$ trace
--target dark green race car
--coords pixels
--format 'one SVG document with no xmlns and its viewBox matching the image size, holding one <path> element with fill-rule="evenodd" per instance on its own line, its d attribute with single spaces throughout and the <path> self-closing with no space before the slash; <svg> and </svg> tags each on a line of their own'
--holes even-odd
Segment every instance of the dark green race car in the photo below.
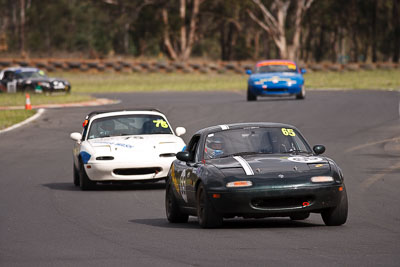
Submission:
<svg viewBox="0 0 400 267">
<path fill-rule="evenodd" d="M 226 125 L 214 126 L 200 130 L 192 138 L 185 151 L 177 153 L 177 159 L 172 164 L 167 180 L 165 205 L 167 218 L 170 223 L 183 223 L 188 221 L 189 215 L 198 217 L 199 224 L 205 228 L 220 227 L 224 218 L 242 217 L 247 218 L 282 217 L 289 217 L 293 220 L 303 220 L 309 217 L 309 213 L 320 213 L 325 224 L 329 226 L 343 225 L 347 221 L 348 204 L 346 191 L 341 170 L 333 160 L 319 155 L 325 151 L 325 147 L 321 145 L 314 146 L 312 150 L 309 145 L 296 128 L 290 125 L 273 123 L 241 123 Z"/>
</svg>

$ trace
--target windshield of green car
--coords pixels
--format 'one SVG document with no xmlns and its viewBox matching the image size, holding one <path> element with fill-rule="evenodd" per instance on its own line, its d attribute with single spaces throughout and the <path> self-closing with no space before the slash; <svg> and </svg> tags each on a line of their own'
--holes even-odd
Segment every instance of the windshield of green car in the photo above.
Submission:
<svg viewBox="0 0 400 267">
<path fill-rule="evenodd" d="M 162 116 L 156 115 L 132 114 L 134 115 L 126 115 L 105 117 L 96 119 L 90 124 L 88 139 L 100 138 L 116 136 L 136 135 L 159 134 L 172 134 L 170 127 L 166 120 Z"/>
<path fill-rule="evenodd" d="M 204 150 L 204 158 L 208 159 L 226 157 L 238 155 L 259 154 L 283 154 L 312 153 L 309 146 L 297 130 L 289 127 L 248 127 L 250 128 L 233 129 L 225 130 L 209 134 L 206 138 Z"/>
</svg>

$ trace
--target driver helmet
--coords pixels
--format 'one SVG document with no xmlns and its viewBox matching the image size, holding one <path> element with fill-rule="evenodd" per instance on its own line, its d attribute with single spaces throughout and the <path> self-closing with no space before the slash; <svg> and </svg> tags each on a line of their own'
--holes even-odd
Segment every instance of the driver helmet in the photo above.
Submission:
<svg viewBox="0 0 400 267">
<path fill-rule="evenodd" d="M 206 153 L 208 154 L 210 158 L 215 158 L 223 154 L 224 153 L 223 148 L 224 150 L 224 145 L 223 138 L 219 137 L 213 137 L 208 140 L 207 141 Z"/>
<path fill-rule="evenodd" d="M 107 131 L 113 131 L 114 129 L 114 121 L 112 120 L 106 120 L 102 122 L 100 127 L 104 130 Z"/>
</svg>

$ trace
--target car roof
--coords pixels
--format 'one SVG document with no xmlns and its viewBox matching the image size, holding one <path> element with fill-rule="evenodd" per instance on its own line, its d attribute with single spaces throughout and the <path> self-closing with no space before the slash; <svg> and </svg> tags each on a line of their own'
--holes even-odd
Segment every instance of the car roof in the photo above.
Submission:
<svg viewBox="0 0 400 267">
<path fill-rule="evenodd" d="M 39 71 L 39 69 L 34 67 L 10 67 L 2 70 L 5 71 L 15 71 L 26 72 Z"/>
<path fill-rule="evenodd" d="M 295 65 L 297 64 L 293 61 L 287 60 L 283 60 L 275 59 L 277 60 L 273 59 L 275 60 L 266 60 L 260 61 L 256 63 L 256 66 L 264 65 L 268 65 L 271 64 L 271 65 L 275 64 L 279 65 L 280 64 L 291 64 Z"/>
<path fill-rule="evenodd" d="M 141 114 L 160 115 L 165 116 L 162 112 L 157 109 L 153 108 L 144 108 L 142 109 L 132 109 L 116 110 L 112 110 L 94 111 L 88 114 L 86 117 L 87 120 L 94 118 L 101 118 L 105 117 L 123 115 L 137 114 Z"/>
<path fill-rule="evenodd" d="M 247 123 L 238 123 L 219 125 L 213 126 L 202 129 L 197 131 L 195 135 L 201 134 L 199 135 L 207 135 L 210 133 L 212 133 L 230 129 L 240 129 L 254 127 L 273 127 L 288 128 L 292 128 L 297 130 L 297 128 L 291 125 L 282 123 L 264 122 L 251 122 Z"/>
</svg>

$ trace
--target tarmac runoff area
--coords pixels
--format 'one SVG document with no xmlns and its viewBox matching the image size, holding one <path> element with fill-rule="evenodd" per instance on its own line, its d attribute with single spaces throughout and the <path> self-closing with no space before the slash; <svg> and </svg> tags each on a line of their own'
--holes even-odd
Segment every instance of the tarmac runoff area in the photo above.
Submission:
<svg viewBox="0 0 400 267">
<path fill-rule="evenodd" d="M 32 109 L 38 109 L 37 113 L 34 115 L 19 123 L 13 125 L 7 128 L 0 130 L 0 134 L 13 130 L 29 123 L 39 118 L 44 113 L 47 108 L 56 108 L 79 107 L 83 107 L 98 106 L 116 104 L 120 103 L 120 101 L 118 100 L 112 100 L 104 98 L 100 98 L 95 100 L 83 102 L 74 103 L 56 104 L 54 104 L 32 105 Z M 26 107 L 24 106 L 10 106 L 6 107 L 2 106 L 4 107 L 0 107 L 0 110 L 18 110 L 23 109 Z"/>
</svg>

